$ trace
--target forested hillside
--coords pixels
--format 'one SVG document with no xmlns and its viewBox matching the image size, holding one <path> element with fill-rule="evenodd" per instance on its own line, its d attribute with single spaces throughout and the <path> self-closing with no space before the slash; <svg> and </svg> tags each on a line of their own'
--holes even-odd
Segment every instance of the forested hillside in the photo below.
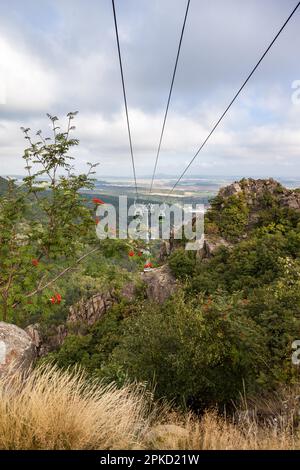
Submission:
<svg viewBox="0 0 300 470">
<path fill-rule="evenodd" d="M 155 384 L 156 396 L 176 400 L 177 404 L 199 410 L 213 405 L 228 406 L 238 398 L 244 388 L 250 396 L 259 396 L 274 392 L 280 387 L 297 382 L 298 370 L 291 360 L 293 341 L 297 339 L 300 328 L 299 265 L 300 243 L 299 207 L 300 193 L 287 190 L 274 180 L 243 180 L 220 191 L 206 216 L 206 239 L 203 249 L 197 253 L 187 252 L 179 246 L 173 248 L 171 255 L 164 261 L 177 281 L 175 293 L 162 304 L 141 284 L 134 295 L 125 291 L 120 300 L 111 301 L 111 307 L 104 313 L 99 307 L 99 321 L 96 316 L 83 327 L 80 315 L 69 315 L 69 332 L 61 347 L 48 356 L 63 367 L 80 363 L 92 374 L 102 379 L 122 384 L 129 380 L 148 381 L 150 389 Z M 140 258 L 136 255 L 129 259 L 126 248 L 118 241 L 107 241 L 107 253 L 99 264 L 102 274 L 105 264 L 115 265 L 115 276 L 124 269 L 138 274 Z M 168 290 L 176 281 L 170 276 L 164 289 Z M 93 276 L 97 281 L 97 261 L 93 260 L 94 267 Z M 161 268 L 157 268 L 157 281 L 159 287 Z M 157 266 L 163 263 L 157 258 Z M 143 274 L 144 282 L 148 275 Z"/>
<path fill-rule="evenodd" d="M 8 346 L 12 351 L 0 366 L 0 377 L 5 378 L 6 369 L 17 356 L 23 369 L 30 362 L 39 367 L 31 385 L 34 395 L 39 382 L 49 384 L 50 398 L 61 391 L 61 381 L 71 381 L 65 400 L 69 400 L 76 382 L 81 383 L 78 367 L 84 372 L 88 384 L 91 378 L 97 390 L 109 391 L 107 396 L 128 397 L 130 384 L 142 384 L 143 398 L 151 396 L 152 407 L 165 400 L 182 413 L 193 412 L 193 434 L 199 427 L 198 418 L 212 408 L 218 413 L 210 417 L 213 426 L 219 426 L 217 416 L 229 416 L 233 424 L 247 414 L 247 433 L 253 424 L 273 427 L 280 420 L 293 432 L 298 427 L 299 367 L 292 361 L 293 345 L 300 333 L 300 191 L 287 189 L 272 179 L 259 180 L 243 179 L 221 189 L 205 215 L 205 240 L 202 248 L 197 251 L 187 251 L 183 240 L 156 240 L 147 245 L 143 240 L 119 239 L 116 229 L 114 238 L 98 239 L 95 230 L 99 221 L 96 211 L 106 201 L 85 192 L 94 188 L 94 165 L 89 164 L 87 174 L 75 174 L 68 154 L 79 142 L 70 135 L 76 113 L 69 113 L 66 133 L 59 129 L 56 116 L 49 116 L 55 136 L 49 143 L 38 135 L 38 142 L 30 141 L 30 129 L 22 129 L 30 146 L 23 152 L 28 173 L 21 190 L 10 181 L 0 200 L 0 286 L 1 338 L 14 337 Z M 46 191 L 39 183 L 44 174 L 49 183 Z M 175 420 L 188 428 L 187 419 L 178 416 Z M 57 383 L 50 388 L 51 374 L 57 374 Z M 20 399 L 15 406 L 21 408 L 24 402 Z M 36 173 L 32 172 L 32 163 L 38 166 Z M 139 391 L 133 398 L 139 403 Z M 49 410 L 56 400 L 49 400 Z"/>
</svg>

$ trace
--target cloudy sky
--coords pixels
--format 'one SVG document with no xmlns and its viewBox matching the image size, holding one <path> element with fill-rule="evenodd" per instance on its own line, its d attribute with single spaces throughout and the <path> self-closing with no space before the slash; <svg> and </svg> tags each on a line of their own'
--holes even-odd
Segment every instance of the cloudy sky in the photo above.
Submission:
<svg viewBox="0 0 300 470">
<path fill-rule="evenodd" d="M 86 161 L 99 162 L 98 175 L 128 176 L 132 175 L 111 4 L 109 0 L 1 0 L 0 35 L 0 174 L 23 174 L 22 150 L 25 142 L 19 129 L 21 125 L 49 132 L 46 112 L 63 117 L 70 111 L 78 110 L 76 135 L 81 141 L 75 153 L 78 170 L 84 169 Z M 191 0 L 191 4 L 158 168 L 158 174 L 179 175 L 185 167 L 215 122 L 296 4 L 297 0 Z M 299 49 L 300 43 L 300 8 L 295 15 L 217 131 L 188 172 L 189 175 L 300 176 L 300 93 L 292 89 L 293 82 L 300 81 Z M 116 0 L 122 53 L 137 172 L 137 177 L 151 174 L 153 166 L 181 28 L 187 0 Z M 299 99 L 292 100 L 293 92 Z"/>
</svg>

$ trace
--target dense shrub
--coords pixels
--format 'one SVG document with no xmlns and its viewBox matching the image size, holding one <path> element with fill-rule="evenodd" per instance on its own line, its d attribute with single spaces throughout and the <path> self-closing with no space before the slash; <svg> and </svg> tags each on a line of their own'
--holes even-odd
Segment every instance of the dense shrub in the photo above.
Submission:
<svg viewBox="0 0 300 470">
<path fill-rule="evenodd" d="M 272 384 L 287 383 L 297 381 L 298 371 L 291 361 L 292 343 L 294 340 L 299 338 L 300 324 L 300 264 L 287 258 L 281 260 L 282 266 L 282 275 L 278 279 L 268 286 L 263 286 L 253 290 L 249 296 L 245 313 L 251 317 L 265 332 L 265 342 L 269 356 L 267 360 L 269 369 L 266 377 L 264 377 L 263 384 L 266 389 Z"/>
<path fill-rule="evenodd" d="M 85 335 L 83 336 L 76 334 L 69 334 L 60 349 L 55 353 L 50 354 L 46 359 L 48 361 L 55 361 L 59 366 L 64 368 L 78 364 L 82 366 L 89 372 L 95 375 L 102 376 L 101 370 L 106 363 L 112 351 L 119 342 L 121 334 L 121 325 L 126 309 L 123 305 L 116 305 L 104 317 L 91 327 L 86 327 Z"/>
<path fill-rule="evenodd" d="M 115 370 L 122 370 L 129 380 L 146 381 L 155 387 L 156 397 L 166 397 L 182 405 L 188 405 L 197 409 L 216 404 L 228 403 L 242 391 L 244 381 L 251 389 L 255 388 L 255 378 L 258 374 L 259 367 L 263 368 L 264 346 L 259 328 L 253 328 L 254 323 L 250 318 L 244 317 L 223 301 L 205 300 L 201 298 L 187 300 L 180 293 L 173 301 L 169 301 L 164 307 L 160 308 L 154 305 L 142 306 L 139 312 L 126 320 L 124 333 L 121 338 L 119 346 L 114 350 L 111 360 L 111 367 Z"/>
<path fill-rule="evenodd" d="M 189 276 L 193 275 L 196 265 L 196 261 L 194 252 L 187 251 L 182 248 L 177 250 L 170 256 L 169 261 L 169 265 L 174 275 L 178 278 L 183 279 Z"/>
<path fill-rule="evenodd" d="M 249 209 L 242 193 L 238 195 L 233 195 L 226 199 L 223 199 L 217 196 L 212 203 L 212 209 L 206 214 L 206 221 L 212 231 L 216 232 L 216 227 L 218 227 L 218 232 L 225 238 L 231 240 L 236 240 L 244 233 L 248 223 L 249 217 Z"/>
<path fill-rule="evenodd" d="M 281 258 L 298 255 L 300 248 L 300 238 L 299 233 L 293 230 L 284 234 L 280 231 L 276 229 L 273 233 L 262 231 L 254 232 L 248 239 L 244 240 L 230 248 L 221 247 L 212 259 L 205 263 L 196 263 L 193 271 L 190 271 L 190 285 L 191 291 L 211 293 L 220 288 L 230 292 L 241 290 L 248 292 L 252 289 L 271 283 L 282 274 L 282 267 Z"/>
</svg>

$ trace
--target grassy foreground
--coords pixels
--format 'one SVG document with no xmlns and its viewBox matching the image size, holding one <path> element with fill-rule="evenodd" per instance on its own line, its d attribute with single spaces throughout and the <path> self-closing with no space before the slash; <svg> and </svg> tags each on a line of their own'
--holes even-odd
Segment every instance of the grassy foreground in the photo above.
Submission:
<svg viewBox="0 0 300 470">
<path fill-rule="evenodd" d="M 247 413 L 236 424 L 217 416 L 215 411 L 208 411 L 201 419 L 189 414 L 180 414 L 170 410 L 167 406 L 153 403 L 151 396 L 140 386 L 128 386 L 118 390 L 114 385 L 100 386 L 87 380 L 82 371 L 64 371 L 49 365 L 32 370 L 25 380 L 19 375 L 0 381 L 0 449 L 189 449 L 193 450 L 222 449 L 300 449 L 300 437 L 293 429 L 291 418 L 283 421 L 279 418 L 268 424 L 261 425 Z"/>
</svg>

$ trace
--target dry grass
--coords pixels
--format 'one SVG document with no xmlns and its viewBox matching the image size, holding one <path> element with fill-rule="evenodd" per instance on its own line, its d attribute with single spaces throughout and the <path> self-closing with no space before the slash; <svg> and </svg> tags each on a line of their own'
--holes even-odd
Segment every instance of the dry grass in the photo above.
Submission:
<svg viewBox="0 0 300 470">
<path fill-rule="evenodd" d="M 14 376 L 13 380 L 2 381 L 0 385 L 0 449 L 103 449 L 130 448 L 137 445 L 146 431 L 149 422 L 148 403 L 144 394 L 136 388 L 130 387 L 125 387 L 120 390 L 113 386 L 101 386 L 88 382 L 82 372 L 78 371 L 74 373 L 64 372 L 52 366 L 35 369 L 28 376 L 24 382 L 21 376 Z"/>
<path fill-rule="evenodd" d="M 174 416 L 172 425 L 159 425 L 150 432 L 150 447 L 157 449 L 222 450 L 267 450 L 276 449 L 287 450 L 300 448 L 300 439 L 296 442 L 294 434 L 290 430 L 290 428 L 282 429 L 276 427 L 258 425 L 256 421 L 250 421 L 241 425 L 236 425 L 218 416 L 215 411 L 211 411 L 204 414 L 202 418 L 198 419 L 190 415 L 181 418 Z"/>
<path fill-rule="evenodd" d="M 300 449 L 300 437 L 291 418 L 278 418 L 261 423 L 255 414 L 242 410 L 236 414 L 236 423 L 219 417 L 215 411 L 209 411 L 201 419 L 189 414 L 170 413 L 166 407 L 154 405 L 149 394 L 141 387 L 128 386 L 119 390 L 114 386 L 100 386 L 88 381 L 82 372 L 61 371 L 53 366 L 45 366 L 31 372 L 25 379 L 18 375 L 0 382 L 0 449 L 180 449 L 200 450 L 255 449 Z"/>
</svg>

